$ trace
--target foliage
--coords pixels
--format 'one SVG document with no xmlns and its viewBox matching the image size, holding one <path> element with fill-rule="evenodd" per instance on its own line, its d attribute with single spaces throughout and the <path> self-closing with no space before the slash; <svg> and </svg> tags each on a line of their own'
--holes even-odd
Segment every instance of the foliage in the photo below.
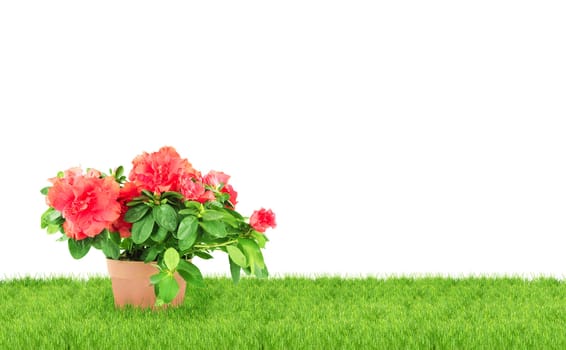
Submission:
<svg viewBox="0 0 566 350">
<path fill-rule="evenodd" d="M 267 277 L 268 271 L 261 251 L 267 240 L 265 230 L 276 226 L 274 212 L 262 208 L 253 212 L 249 218 L 243 216 L 235 209 L 237 202 L 237 193 L 228 182 L 230 176 L 220 171 L 211 171 L 204 176 L 198 171 L 172 147 L 162 147 L 158 152 L 142 154 L 134 158 L 129 176 L 124 176 L 124 168 L 120 166 L 106 174 L 94 169 L 71 168 L 50 179 L 52 185 L 41 190 L 45 196 L 48 208 L 41 217 L 41 227 L 51 234 L 62 233 L 60 240 L 67 241 L 70 254 L 76 259 L 82 258 L 93 248 L 101 250 L 107 258 L 152 263 L 160 270 L 150 280 L 154 285 L 158 304 L 169 303 L 174 299 L 179 287 L 173 276 L 176 271 L 191 285 L 203 287 L 203 277 L 199 269 L 192 261 L 193 256 L 209 260 L 213 251 L 223 251 L 228 255 L 231 274 L 235 284 L 239 281 L 241 272 L 261 278 Z"/>
</svg>

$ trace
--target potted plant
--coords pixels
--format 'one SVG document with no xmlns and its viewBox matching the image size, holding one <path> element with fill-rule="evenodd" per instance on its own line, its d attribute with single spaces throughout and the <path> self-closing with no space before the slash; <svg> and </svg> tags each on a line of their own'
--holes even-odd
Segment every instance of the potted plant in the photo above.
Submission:
<svg viewBox="0 0 566 350">
<path fill-rule="evenodd" d="M 95 169 L 70 168 L 49 180 L 52 185 L 42 189 L 48 207 L 41 217 L 41 227 L 51 234 L 61 233 L 60 241 L 67 241 L 71 257 L 81 259 L 93 248 L 101 250 L 107 258 L 109 274 L 112 280 L 115 304 L 121 306 L 128 304 L 142 307 L 180 304 L 184 299 L 185 284 L 202 287 L 204 278 L 192 258 L 211 259 L 213 250 L 227 253 L 233 283 L 239 282 L 241 272 L 261 278 L 268 277 L 268 271 L 261 251 L 268 240 L 264 231 L 276 227 L 274 212 L 264 209 L 255 210 L 249 218 L 236 211 L 237 193 L 229 183 L 230 176 L 220 171 L 211 171 L 204 175 L 197 171 L 187 159 L 182 158 L 173 147 L 166 146 L 153 153 L 144 152 L 133 159 L 132 168 L 127 178 L 121 165 L 107 174 Z M 127 295 L 119 295 L 124 288 Z M 130 268 L 142 270 L 137 273 Z"/>
</svg>

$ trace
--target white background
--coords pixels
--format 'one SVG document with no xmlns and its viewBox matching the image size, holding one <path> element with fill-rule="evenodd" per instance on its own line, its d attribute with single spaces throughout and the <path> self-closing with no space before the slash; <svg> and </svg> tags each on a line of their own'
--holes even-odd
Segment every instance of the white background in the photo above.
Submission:
<svg viewBox="0 0 566 350">
<path fill-rule="evenodd" d="M 200 171 L 220 170 L 232 175 L 231 183 L 239 193 L 239 210 L 246 215 L 263 206 L 277 213 L 278 228 L 267 232 L 270 241 L 264 252 L 270 273 L 314 275 L 475 274 L 563 275 L 566 268 L 566 8 L 561 1 L 216 1 L 192 2 L 107 1 L 7 1 L 0 3 L 0 125 L 1 131 L 0 276 L 107 274 L 103 254 L 94 250 L 83 260 L 72 260 L 65 245 L 39 228 L 40 215 L 47 207 L 39 191 L 56 172 L 76 165 L 106 169 L 122 164 L 130 170 L 132 158 L 144 151 L 150 152 L 171 144 Z M 226 257 L 218 255 L 214 261 L 196 261 L 205 274 L 228 274 Z"/>
</svg>

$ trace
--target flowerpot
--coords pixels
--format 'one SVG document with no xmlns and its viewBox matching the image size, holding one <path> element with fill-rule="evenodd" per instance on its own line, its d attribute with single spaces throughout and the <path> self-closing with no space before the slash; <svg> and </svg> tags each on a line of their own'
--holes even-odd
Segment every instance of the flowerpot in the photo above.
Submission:
<svg viewBox="0 0 566 350">
<path fill-rule="evenodd" d="M 151 264 L 138 261 L 128 261 L 107 259 L 107 264 L 108 270 L 111 280 L 115 306 L 119 308 L 129 305 L 140 308 L 155 308 L 156 297 L 154 291 L 154 287 L 150 282 L 150 277 L 158 272 L 158 268 Z M 183 303 L 186 289 L 186 281 L 177 273 L 175 273 L 175 278 L 178 283 L 180 288 L 178 294 L 170 305 L 177 306 Z"/>
</svg>

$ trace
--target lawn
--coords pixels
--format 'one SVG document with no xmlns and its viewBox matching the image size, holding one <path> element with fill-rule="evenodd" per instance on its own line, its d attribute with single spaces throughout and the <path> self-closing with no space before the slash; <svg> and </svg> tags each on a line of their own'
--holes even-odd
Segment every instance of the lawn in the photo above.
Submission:
<svg viewBox="0 0 566 350">
<path fill-rule="evenodd" d="M 306 278 L 296 277 L 274 278 L 266 280 L 244 279 L 235 287 L 229 279 L 220 277 L 206 277 L 206 287 L 197 289 L 188 287 L 185 304 L 181 307 L 153 312 L 128 308 L 120 310 L 114 308 L 110 280 L 101 276 L 85 280 L 66 278 L 39 279 L 25 278 L 0 281 L 0 349 L 293 349 L 566 349 L 566 282 L 550 278 L 478 277 L 452 278 L 442 277 L 348 278 L 328 277 Z"/>
</svg>

